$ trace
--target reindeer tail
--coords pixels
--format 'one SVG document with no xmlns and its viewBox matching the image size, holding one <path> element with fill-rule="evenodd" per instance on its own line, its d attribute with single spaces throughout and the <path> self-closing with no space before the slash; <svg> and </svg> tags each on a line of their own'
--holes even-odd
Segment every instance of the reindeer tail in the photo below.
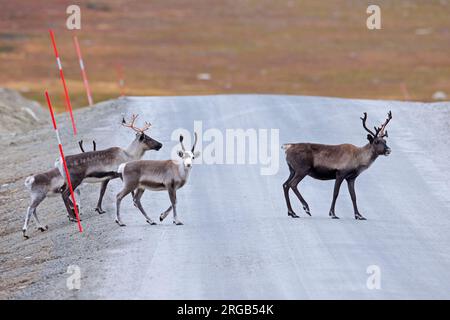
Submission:
<svg viewBox="0 0 450 320">
<path fill-rule="evenodd" d="M 283 144 L 281 147 L 281 149 L 286 151 L 293 145 L 291 144 Z"/>
<path fill-rule="evenodd" d="M 35 180 L 34 176 L 30 176 L 26 178 L 24 184 L 27 189 L 31 190 L 33 184 Z"/>
<path fill-rule="evenodd" d="M 117 171 L 119 175 L 119 176 L 122 180 L 123 176 L 123 174 L 126 164 L 127 163 L 121 163 L 123 164 L 120 164 L 118 169 Z"/>
</svg>

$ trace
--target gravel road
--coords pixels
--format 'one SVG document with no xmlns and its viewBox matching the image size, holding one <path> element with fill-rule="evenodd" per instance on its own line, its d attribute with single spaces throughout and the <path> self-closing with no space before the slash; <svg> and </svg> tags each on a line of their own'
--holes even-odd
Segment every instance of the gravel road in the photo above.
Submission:
<svg viewBox="0 0 450 320">
<path fill-rule="evenodd" d="M 135 97 L 110 101 L 76 112 L 80 135 L 75 139 L 71 138 L 67 115 L 59 115 L 66 153 L 77 152 L 76 140 L 96 140 L 100 149 L 115 145 L 125 146 L 134 136 L 120 125 L 121 114 L 139 113 L 141 119 L 152 122 L 151 136 L 165 144 L 160 151 L 146 153 L 146 159 L 166 159 L 176 145 L 174 129 L 184 128 L 192 132 L 195 121 L 201 121 L 202 130 L 217 129 L 223 133 L 228 129 L 279 129 L 280 143 L 308 141 L 328 144 L 349 143 L 362 146 L 366 141 L 359 117 L 367 110 L 372 126 L 383 121 L 388 110 L 393 112 L 388 141 L 393 154 L 378 159 L 357 181 L 358 205 L 368 221 L 355 221 L 347 188 L 343 186 L 336 208 L 340 221 L 327 218 L 334 183 L 305 178 L 299 188 L 311 208 L 312 217 L 307 217 L 293 195 L 294 210 L 301 215 L 300 219 L 288 218 L 281 186 L 288 174 L 282 150 L 272 155 L 272 162 L 279 158 L 279 171 L 272 175 L 261 175 L 261 166 L 257 164 L 195 164 L 188 185 L 178 192 L 178 210 L 183 226 L 173 226 L 170 219 L 156 226 L 149 226 L 127 197 L 123 202 L 122 217 L 128 227 L 121 228 L 114 224 L 114 196 L 121 187 L 120 181 L 113 181 L 105 199 L 106 215 L 100 216 L 93 212 L 99 185 L 81 186 L 84 233 L 78 234 L 75 224 L 67 222 L 60 197 L 47 199 L 39 209 L 41 219 L 50 226 L 45 233 L 30 229 L 31 239 L 23 240 L 20 231 L 28 199 L 23 187 L 24 177 L 51 167 L 57 153 L 54 135 L 49 125 L 40 126 L 30 133 L 1 139 L 0 194 L 0 298 L 89 299 L 107 298 L 152 299 L 350 299 L 450 298 L 450 232 L 449 136 L 450 103 L 431 104 L 292 96 L 256 95 L 227 95 L 195 97 Z M 142 203 L 154 220 L 170 203 L 165 192 L 145 192 Z M 81 274 L 81 290 L 69 290 L 66 285 L 69 265 L 80 267 Z M 380 288 L 371 290 L 367 285 L 368 269 L 379 272 Z"/>
</svg>

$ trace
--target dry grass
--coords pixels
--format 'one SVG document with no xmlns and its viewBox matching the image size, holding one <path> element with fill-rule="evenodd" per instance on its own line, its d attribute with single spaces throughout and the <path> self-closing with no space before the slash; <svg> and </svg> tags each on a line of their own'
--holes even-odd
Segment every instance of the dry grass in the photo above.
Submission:
<svg viewBox="0 0 450 320">
<path fill-rule="evenodd" d="M 450 0 L 377 1 L 382 10 L 382 30 L 370 31 L 365 27 L 368 1 L 356 0 L 325 1 L 309 0 L 296 1 L 246 0 L 168 0 L 136 1 L 115 0 L 111 1 L 80 1 L 82 9 L 82 30 L 78 32 L 95 101 L 118 96 L 120 92 L 117 83 L 117 65 L 124 65 L 127 95 L 185 95 L 223 93 L 276 93 L 384 99 L 405 99 L 405 93 L 401 86 L 403 82 L 412 100 L 429 101 L 436 90 L 450 91 Z M 62 91 L 47 30 L 50 26 L 55 30 L 73 106 L 78 107 L 87 104 L 72 41 L 73 32 L 65 29 L 65 9 L 72 1 L 55 0 L 41 1 L 3 1 L 0 13 L 0 85 L 22 90 L 28 97 L 44 101 L 42 93 L 46 87 L 51 91 L 59 109 L 63 111 Z M 210 73 L 211 79 L 206 81 L 197 79 L 198 73 Z M 428 34 L 417 35 L 418 28 Z"/>
</svg>

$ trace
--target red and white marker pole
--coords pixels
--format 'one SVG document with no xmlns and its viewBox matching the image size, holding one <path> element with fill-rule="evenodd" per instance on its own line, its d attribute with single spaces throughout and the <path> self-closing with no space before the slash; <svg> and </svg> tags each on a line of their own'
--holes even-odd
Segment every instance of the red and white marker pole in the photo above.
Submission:
<svg viewBox="0 0 450 320">
<path fill-rule="evenodd" d="M 77 36 L 75 35 L 73 38 L 75 47 L 79 61 L 79 63 L 83 79 L 83 81 L 86 92 L 89 105 L 91 106 L 93 105 L 93 101 L 89 84 L 87 77 L 83 60 Z"/>
<path fill-rule="evenodd" d="M 53 30 L 50 29 L 49 31 L 54 51 L 60 75 L 61 80 L 63 85 L 66 102 L 67 106 L 68 106 L 74 134 L 75 136 L 77 133 L 77 131 L 71 105 L 68 91 L 62 68 L 61 60 L 60 59 L 56 45 L 55 38 Z"/>
<path fill-rule="evenodd" d="M 51 117 L 54 130 L 57 138 L 60 155 L 63 162 L 65 173 L 71 196 L 74 209 L 78 224 L 79 231 L 81 232 L 83 231 L 81 223 L 79 217 L 78 209 L 75 198 L 72 185 L 71 183 L 70 176 L 64 154 L 60 137 L 57 127 L 55 118 L 51 102 L 50 97 L 47 91 L 45 91 L 45 94 L 48 105 L 50 112 Z"/>
<path fill-rule="evenodd" d="M 406 85 L 403 81 L 400 86 L 401 86 L 401 89 L 404 96 L 404 98 L 406 101 L 410 101 L 411 99 Z"/>
<path fill-rule="evenodd" d="M 120 89 L 120 93 L 121 97 L 124 97 L 125 95 L 125 82 L 124 77 L 123 66 L 122 64 L 118 64 L 116 67 L 117 74 L 118 80 L 118 84 Z"/>
</svg>

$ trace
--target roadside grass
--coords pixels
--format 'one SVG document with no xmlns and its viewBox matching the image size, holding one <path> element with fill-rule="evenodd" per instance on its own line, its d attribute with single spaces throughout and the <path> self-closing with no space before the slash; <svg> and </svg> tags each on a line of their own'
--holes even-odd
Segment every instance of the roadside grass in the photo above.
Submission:
<svg viewBox="0 0 450 320">
<path fill-rule="evenodd" d="M 213 4 L 206 0 L 185 1 L 163 0 L 130 3 L 122 0 L 104 2 L 82 1 L 82 29 L 78 34 L 95 102 L 120 96 L 117 71 L 119 65 L 124 71 L 126 95 L 189 95 L 227 93 L 266 93 L 333 96 L 349 98 L 405 99 L 404 87 L 412 100 L 430 101 L 435 91 L 450 92 L 450 24 L 448 19 L 450 1 L 378 1 L 382 11 L 382 30 L 370 31 L 366 28 L 366 9 L 370 1 L 331 0 L 275 1 L 249 0 L 245 1 L 217 0 Z M 40 5 L 30 0 L 5 4 L 0 16 L 0 60 L 1 66 L 0 85 L 19 90 L 26 96 L 44 103 L 43 91 L 49 88 L 58 111 L 64 111 L 61 85 L 47 30 L 51 26 L 55 31 L 72 102 L 74 108 L 85 106 L 87 102 L 72 41 L 73 32 L 65 29 L 65 5 L 56 0 L 50 0 Z M 209 80 L 201 80 L 198 74 L 209 74 Z"/>
</svg>

